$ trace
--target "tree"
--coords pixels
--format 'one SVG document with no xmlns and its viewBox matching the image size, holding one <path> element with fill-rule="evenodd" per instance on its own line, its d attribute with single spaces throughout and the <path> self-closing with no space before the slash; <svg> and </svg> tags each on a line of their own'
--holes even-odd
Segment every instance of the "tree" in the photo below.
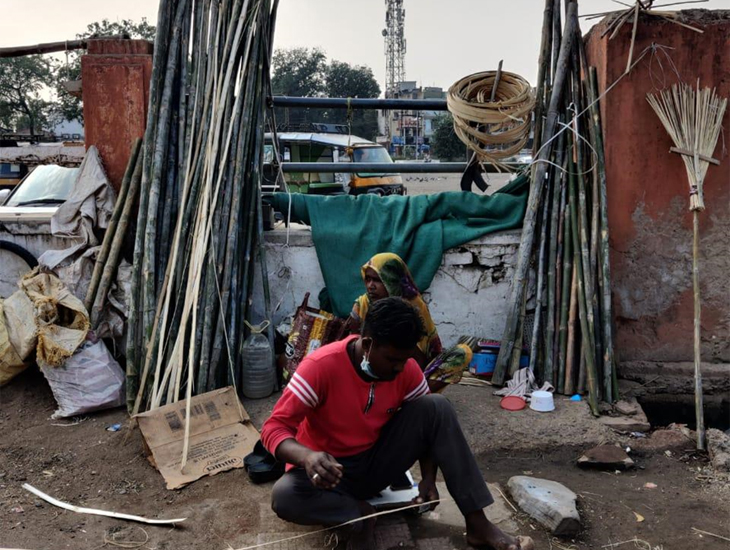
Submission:
<svg viewBox="0 0 730 550">
<path fill-rule="evenodd" d="M 0 59 L 0 112 L 6 125 L 18 130 L 28 129 L 31 134 L 36 134 L 47 127 L 53 116 L 52 103 L 42 97 L 42 92 L 54 84 L 54 75 L 53 68 L 50 62 L 41 55 L 21 57 Z"/>
<path fill-rule="evenodd" d="M 327 68 L 326 75 L 326 92 L 329 97 L 360 98 L 378 98 L 381 91 L 371 69 L 365 66 L 353 66 L 348 63 L 333 60 Z M 378 134 L 377 112 L 373 110 L 352 110 L 352 134 L 373 140 Z M 343 109 L 332 109 L 326 112 L 327 122 L 346 124 L 348 119 L 348 111 Z"/>
<path fill-rule="evenodd" d="M 66 81 L 77 80 L 81 78 L 81 55 L 77 52 L 70 52 L 67 63 L 61 62 L 54 65 L 55 76 L 56 76 L 54 85 L 57 97 L 56 109 L 61 119 L 72 120 L 76 119 L 83 122 L 83 111 L 81 99 L 67 93 L 63 85 Z M 154 41 L 156 32 L 156 26 L 150 24 L 146 18 L 142 18 L 139 23 L 132 20 L 124 19 L 118 22 L 111 22 L 107 19 L 88 24 L 85 32 L 76 35 L 77 39 L 112 36 L 124 36 L 134 39 L 143 39 Z"/>
<path fill-rule="evenodd" d="M 335 60 L 328 64 L 325 53 L 321 49 L 295 48 L 275 51 L 272 61 L 272 89 L 274 94 L 298 97 L 379 97 L 380 88 L 370 68 L 363 66 L 355 66 Z M 316 122 L 323 122 L 335 124 L 347 124 L 348 112 L 343 109 L 320 110 L 300 108 L 276 109 L 277 124 L 287 127 L 295 127 Z M 377 115 L 375 111 L 353 110 L 352 115 L 352 133 L 371 139 L 377 135 Z"/>
<path fill-rule="evenodd" d="M 87 25 L 87 31 L 77 36 L 79 38 L 84 38 L 108 36 L 123 35 L 133 39 L 144 39 L 154 41 L 156 33 L 156 26 L 149 24 L 148 19 L 143 17 L 138 24 L 132 20 L 124 19 L 118 22 L 111 22 L 107 19 Z"/>
<path fill-rule="evenodd" d="M 466 146 L 456 135 L 453 128 L 453 117 L 449 114 L 445 114 L 438 117 L 434 120 L 434 130 L 430 140 L 433 150 L 434 157 L 444 161 L 461 161 L 466 160 Z"/>
<path fill-rule="evenodd" d="M 280 95 L 298 97 L 315 97 L 324 95 L 325 86 L 326 54 L 318 48 L 293 48 L 275 51 L 272 60 L 272 71 L 271 84 L 274 95 Z M 307 125 L 317 120 L 320 113 L 305 108 L 275 109 L 275 115 L 278 126 L 293 127 Z"/>
</svg>

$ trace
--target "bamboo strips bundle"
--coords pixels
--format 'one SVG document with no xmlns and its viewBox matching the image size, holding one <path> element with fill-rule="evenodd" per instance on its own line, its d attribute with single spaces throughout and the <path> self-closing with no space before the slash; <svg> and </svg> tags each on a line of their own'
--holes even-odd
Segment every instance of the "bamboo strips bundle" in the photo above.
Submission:
<svg viewBox="0 0 730 550">
<path fill-rule="evenodd" d="M 598 400 L 616 400 L 608 253 L 608 221 L 606 205 L 606 181 L 597 93 L 587 64 L 579 26 L 577 0 L 546 0 L 545 4 L 537 90 L 536 112 L 544 115 L 535 125 L 541 132 L 535 138 L 533 178 L 512 287 L 512 295 L 493 382 L 501 385 L 513 370 L 513 357 L 523 344 L 521 321 L 524 317 L 528 280 L 535 280 L 535 324 L 531 333 L 530 366 L 538 380 L 551 382 L 559 393 L 569 393 L 587 387 L 589 403 L 594 414 L 598 414 Z M 535 277 L 527 277 L 532 268 Z"/>
<path fill-rule="evenodd" d="M 128 338 L 128 382 L 137 389 L 129 411 L 135 413 L 240 381 L 240 347 L 245 337 L 244 321 L 251 320 L 256 264 L 263 270 L 264 315 L 269 315 L 268 290 L 263 249 L 260 186 L 273 23 L 277 2 L 270 0 L 160 0 L 148 124 L 145 132 L 133 272 L 133 291 Z"/>
</svg>

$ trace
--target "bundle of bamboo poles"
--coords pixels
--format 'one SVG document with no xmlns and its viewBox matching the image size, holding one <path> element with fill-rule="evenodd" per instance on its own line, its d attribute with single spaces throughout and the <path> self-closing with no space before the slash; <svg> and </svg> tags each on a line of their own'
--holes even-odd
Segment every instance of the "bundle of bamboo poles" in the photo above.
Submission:
<svg viewBox="0 0 730 550">
<path fill-rule="evenodd" d="M 530 341 L 530 367 L 538 380 L 551 382 L 559 393 L 588 392 L 588 402 L 596 415 L 599 400 L 613 401 L 617 394 L 614 364 L 605 167 L 595 68 L 588 68 L 578 20 L 577 0 L 546 0 L 545 4 L 537 90 L 535 140 L 531 187 L 512 288 L 511 301 L 493 381 L 500 385 L 518 369 L 523 341 L 529 341 L 524 334 L 530 272 L 535 283 L 535 314 Z"/>
<path fill-rule="evenodd" d="M 239 349 L 245 337 L 244 320 L 251 320 L 255 267 L 262 269 L 266 317 L 269 313 L 260 193 L 272 37 L 278 0 L 160 0 L 148 110 L 148 122 L 140 155 L 142 164 L 133 264 L 132 297 L 128 325 L 127 370 L 128 409 L 136 413 L 229 384 L 239 384 L 241 368 Z"/>
</svg>

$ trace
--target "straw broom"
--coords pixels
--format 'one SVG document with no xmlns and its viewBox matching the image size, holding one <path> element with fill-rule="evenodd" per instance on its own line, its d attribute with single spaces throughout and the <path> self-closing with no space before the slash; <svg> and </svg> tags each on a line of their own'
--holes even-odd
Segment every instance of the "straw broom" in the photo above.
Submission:
<svg viewBox="0 0 730 550">
<path fill-rule="evenodd" d="M 705 450 L 705 435 L 701 370 L 700 329 L 701 307 L 699 277 L 699 213 L 705 209 L 703 197 L 703 183 L 710 163 L 719 164 L 712 156 L 717 143 L 727 102 L 727 98 L 720 98 L 713 89 L 706 88 L 700 91 L 698 78 L 696 90 L 685 84 L 679 84 L 661 92 L 657 95 L 648 94 L 647 99 L 672 139 L 675 145 L 670 151 L 681 155 L 687 170 L 690 189 L 690 209 L 693 213 L 693 283 L 694 305 L 694 354 L 695 402 L 697 429 L 697 449 Z"/>
</svg>

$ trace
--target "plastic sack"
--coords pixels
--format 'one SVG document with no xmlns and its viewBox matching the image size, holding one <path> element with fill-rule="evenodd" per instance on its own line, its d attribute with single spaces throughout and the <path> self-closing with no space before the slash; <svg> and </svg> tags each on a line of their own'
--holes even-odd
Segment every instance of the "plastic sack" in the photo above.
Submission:
<svg viewBox="0 0 730 550">
<path fill-rule="evenodd" d="M 72 294 L 66 286 L 53 274 L 39 273 L 37 267 L 20 281 L 21 286 L 35 306 L 35 320 L 38 332 L 37 355 L 38 363 L 50 366 L 61 366 L 85 340 L 90 327 L 89 316 L 82 302 Z"/>
<path fill-rule="evenodd" d="M 60 367 L 50 366 L 39 360 L 39 365 L 50 386 L 59 408 L 52 414 L 53 419 L 69 417 L 91 412 L 120 406 L 125 403 L 124 381 L 126 377 L 120 366 L 108 350 L 103 341 L 88 341 Z"/>
<path fill-rule="evenodd" d="M 7 330 L 8 338 L 15 351 L 22 360 L 26 360 L 36 348 L 37 342 L 37 327 L 35 321 L 35 308 L 33 303 L 23 290 L 18 290 L 5 300 L 3 321 Z"/>
<path fill-rule="evenodd" d="M 0 387 L 6 384 L 14 377 L 25 369 L 27 365 L 23 361 L 16 351 L 10 341 L 4 314 L 4 301 L 0 299 Z"/>
<path fill-rule="evenodd" d="M 341 339 L 345 334 L 347 326 L 346 321 L 336 317 L 329 313 L 308 306 L 309 293 L 307 293 L 302 303 L 297 309 L 285 349 L 286 362 L 284 375 L 286 379 L 293 375 L 302 359 L 308 354 L 322 346 Z"/>
</svg>

